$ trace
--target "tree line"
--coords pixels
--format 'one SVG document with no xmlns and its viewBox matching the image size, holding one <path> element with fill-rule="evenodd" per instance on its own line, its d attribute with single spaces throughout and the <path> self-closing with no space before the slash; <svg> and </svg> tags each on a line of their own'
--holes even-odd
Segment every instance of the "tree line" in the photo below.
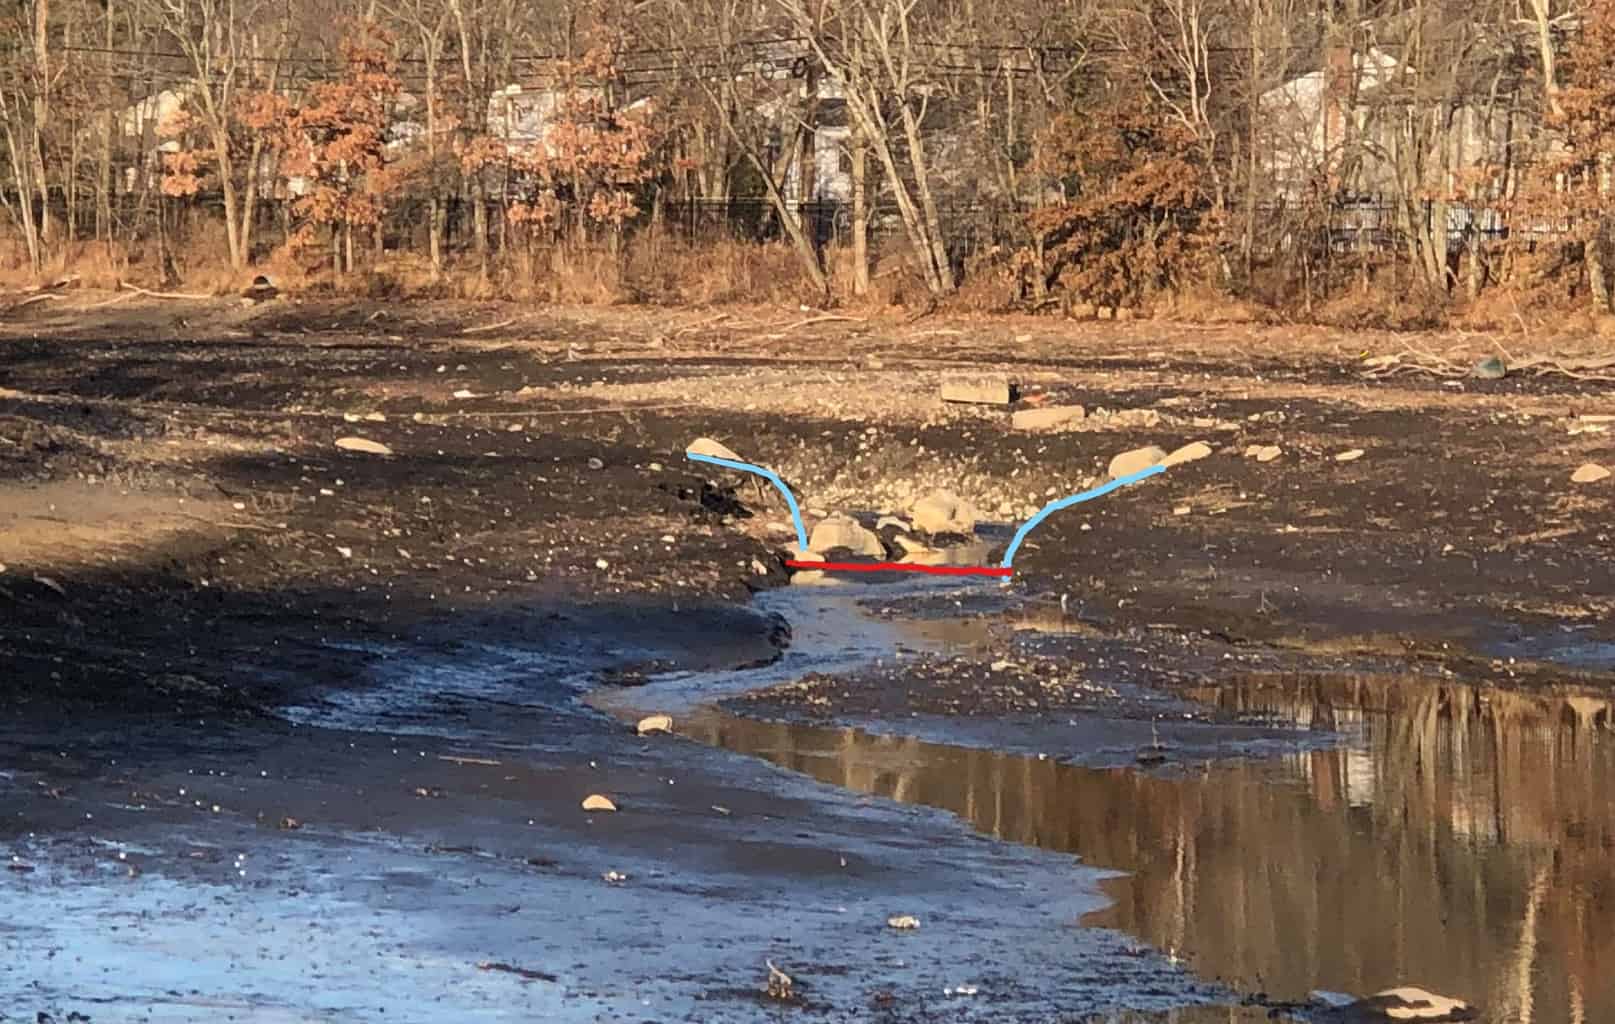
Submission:
<svg viewBox="0 0 1615 1024">
<path fill-rule="evenodd" d="M 933 300 L 985 284 L 1007 304 L 1036 308 L 1079 303 L 1116 310 L 1195 290 L 1306 309 L 1340 295 L 1400 293 L 1437 305 L 1498 294 L 1609 311 L 1615 105 L 1615 0 L 1009 0 L 588 0 L 536 5 L 506 0 L 19 0 L 0 20 L 0 258 L 36 276 L 92 251 L 175 275 L 175 255 L 202 222 L 218 229 L 209 258 L 244 272 L 274 254 L 337 277 L 407 252 L 437 275 L 543 273 L 533 254 L 622 253 L 681 205 L 751 203 L 810 291 L 866 294 L 888 266 Z M 833 229 L 808 212 L 830 205 Z"/>
</svg>

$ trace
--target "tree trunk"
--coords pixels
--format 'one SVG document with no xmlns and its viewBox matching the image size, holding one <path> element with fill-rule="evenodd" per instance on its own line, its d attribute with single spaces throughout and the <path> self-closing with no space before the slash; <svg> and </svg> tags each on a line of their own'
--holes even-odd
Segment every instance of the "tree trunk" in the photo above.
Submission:
<svg viewBox="0 0 1615 1024">
<path fill-rule="evenodd" d="M 1605 259 L 1604 247 L 1605 237 L 1604 224 L 1600 223 L 1597 229 L 1585 245 L 1585 260 L 1589 277 L 1590 291 L 1594 311 L 1601 314 L 1611 312 L 1611 292 Z"/>
<path fill-rule="evenodd" d="M 853 139 L 851 157 L 852 221 L 851 225 L 853 260 L 853 293 L 858 296 L 866 296 L 870 287 L 870 274 L 868 244 L 867 149 L 862 137 L 858 136 Z"/>
<path fill-rule="evenodd" d="M 113 105 L 108 96 L 107 108 L 102 115 L 101 135 L 98 159 L 97 184 L 96 238 L 107 245 L 109 260 L 111 256 L 112 224 L 112 151 L 115 126 Z M 112 52 L 115 40 L 114 0 L 106 0 L 104 35 L 105 60 L 104 71 L 109 87 L 112 80 Z"/>
<path fill-rule="evenodd" d="M 51 219 L 47 171 L 44 156 L 44 137 L 50 121 L 49 90 L 51 80 L 48 47 L 48 26 L 49 0 L 35 0 L 34 11 L 33 41 L 36 79 L 36 90 L 33 103 L 34 123 L 30 151 L 33 167 L 34 184 L 41 206 L 38 222 L 41 245 L 48 244 L 51 234 Z"/>
</svg>

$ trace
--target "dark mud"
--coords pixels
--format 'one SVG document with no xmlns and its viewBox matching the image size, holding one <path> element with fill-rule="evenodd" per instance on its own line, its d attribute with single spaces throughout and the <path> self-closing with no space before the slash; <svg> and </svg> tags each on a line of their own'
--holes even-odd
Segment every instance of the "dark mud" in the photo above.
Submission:
<svg viewBox="0 0 1615 1024">
<path fill-rule="evenodd" d="M 1408 982 L 1471 998 L 1496 1013 L 1610 1015 L 1595 974 L 1608 907 L 1607 711 L 1615 617 L 1608 490 L 1566 482 L 1580 461 L 1615 462 L 1610 439 L 1574 417 L 1613 409 L 1608 388 L 1580 380 L 1518 379 L 1454 389 L 1415 379 L 1366 383 L 1353 368 L 1367 336 L 1249 348 L 1150 324 L 1082 331 L 925 323 L 799 328 L 789 319 L 526 311 L 510 331 L 460 333 L 511 316 L 505 308 L 130 306 L 0 327 L 0 680 L 1 1014 L 161 1020 L 566 1020 L 1215 1021 L 1265 1019 L 1271 999 Z M 1009 588 L 861 586 L 871 614 L 781 589 L 780 506 L 743 482 L 685 464 L 683 446 L 705 434 L 783 472 L 809 508 L 901 512 L 919 491 L 948 485 L 978 501 L 999 532 L 1047 499 L 1082 489 L 1118 450 L 1206 438 L 1216 455 L 1052 520 L 1024 547 Z M 1046 436 L 1013 432 L 1003 411 L 941 408 L 936 380 L 954 367 L 1010 369 L 1050 398 L 1138 414 Z M 685 738 L 634 738 L 623 722 L 640 711 L 672 711 Z M 778 1006 L 762 997 L 769 959 L 793 975 L 798 999 Z M 790 622 L 789 648 L 777 620 L 735 608 L 758 593 Z M 340 451 L 333 442 L 354 434 L 389 446 L 390 457 Z M 762 724 L 708 708 L 761 687 L 764 695 L 728 706 L 783 721 Z M 597 790 L 619 800 L 618 815 L 583 815 L 578 801 Z M 1240 452 L 1270 442 L 1286 454 L 1260 465 Z M 920 916 L 917 933 L 886 928 L 892 913 Z"/>
</svg>

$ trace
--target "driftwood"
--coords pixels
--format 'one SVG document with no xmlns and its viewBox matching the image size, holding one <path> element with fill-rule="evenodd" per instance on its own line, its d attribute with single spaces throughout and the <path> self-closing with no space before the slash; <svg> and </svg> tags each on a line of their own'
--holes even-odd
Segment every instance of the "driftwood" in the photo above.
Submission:
<svg viewBox="0 0 1615 1024">
<path fill-rule="evenodd" d="M 465 328 L 460 331 L 460 335 L 470 335 L 489 332 L 513 325 L 528 319 L 530 315 L 524 314 L 491 324 Z"/>
<path fill-rule="evenodd" d="M 215 298 L 215 296 L 207 294 L 159 292 L 140 287 L 126 282 L 120 282 L 120 287 L 136 294 L 152 298 L 171 300 L 201 301 Z"/>
<path fill-rule="evenodd" d="M 1368 361 L 1361 375 L 1377 380 L 1410 375 L 1425 375 L 1448 379 L 1461 379 L 1471 376 L 1471 369 L 1430 352 L 1409 348 L 1395 355 L 1376 357 Z M 1505 364 L 1509 374 L 1529 374 L 1536 378 L 1558 375 L 1581 381 L 1615 382 L 1615 375 L 1596 372 L 1615 367 L 1615 357 L 1592 359 L 1553 359 L 1543 356 L 1535 356 L 1516 361 L 1508 359 Z"/>
</svg>

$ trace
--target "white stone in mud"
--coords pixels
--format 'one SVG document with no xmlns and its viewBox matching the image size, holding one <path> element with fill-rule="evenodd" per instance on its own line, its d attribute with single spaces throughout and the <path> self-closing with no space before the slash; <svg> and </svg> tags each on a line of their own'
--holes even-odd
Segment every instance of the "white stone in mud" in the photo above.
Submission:
<svg viewBox="0 0 1615 1024">
<path fill-rule="evenodd" d="M 916 930 L 920 928 L 920 920 L 913 915 L 904 914 L 902 915 L 894 915 L 888 918 L 887 923 L 888 927 L 898 930 Z"/>
<path fill-rule="evenodd" d="M 1167 458 L 1167 453 L 1158 446 L 1148 446 L 1119 454 L 1110 461 L 1107 473 L 1112 480 L 1142 471 L 1158 464 Z"/>
<path fill-rule="evenodd" d="M 673 720 L 670 715 L 662 714 L 645 716 L 637 723 L 636 730 L 637 734 L 643 736 L 658 733 L 671 733 L 673 729 Z"/>
<path fill-rule="evenodd" d="M 615 812 L 618 808 L 612 800 L 602 794 L 592 794 L 584 799 L 581 806 L 584 811 L 597 812 Z"/>
<path fill-rule="evenodd" d="M 941 398 L 948 402 L 976 404 L 1010 405 L 1012 394 L 1012 383 L 1005 377 L 996 375 L 953 376 L 943 382 L 941 388 Z"/>
<path fill-rule="evenodd" d="M 740 456 L 724 445 L 711 438 L 705 437 L 699 437 L 687 447 L 686 454 L 701 455 L 733 461 L 745 461 Z"/>
<path fill-rule="evenodd" d="M 1595 463 L 1587 463 L 1578 468 L 1572 475 L 1571 479 L 1573 483 L 1581 484 L 1599 482 L 1611 476 L 1611 470 Z"/>
<path fill-rule="evenodd" d="M 1048 430 L 1067 424 L 1083 420 L 1086 414 L 1084 409 L 1081 405 L 1032 408 L 1015 411 L 1011 417 L 1011 424 L 1014 429 L 1031 431 Z"/>
<path fill-rule="evenodd" d="M 833 516 L 817 524 L 811 533 L 809 547 L 815 551 L 830 551 L 837 548 L 843 548 L 860 555 L 878 558 L 884 556 L 885 552 L 878 536 L 848 516 Z"/>
<path fill-rule="evenodd" d="M 348 451 L 387 456 L 393 453 L 387 445 L 357 436 L 340 438 L 334 443 L 337 448 Z"/>
<path fill-rule="evenodd" d="M 1196 441 L 1175 450 L 1169 454 L 1163 459 L 1161 464 L 1169 467 L 1199 460 L 1208 457 L 1213 453 L 1213 449 L 1203 441 Z"/>
<path fill-rule="evenodd" d="M 915 528 L 922 532 L 932 534 L 946 533 L 967 534 L 973 532 L 979 517 L 977 511 L 970 502 L 949 491 L 936 489 L 915 503 L 911 516 Z"/>
</svg>

